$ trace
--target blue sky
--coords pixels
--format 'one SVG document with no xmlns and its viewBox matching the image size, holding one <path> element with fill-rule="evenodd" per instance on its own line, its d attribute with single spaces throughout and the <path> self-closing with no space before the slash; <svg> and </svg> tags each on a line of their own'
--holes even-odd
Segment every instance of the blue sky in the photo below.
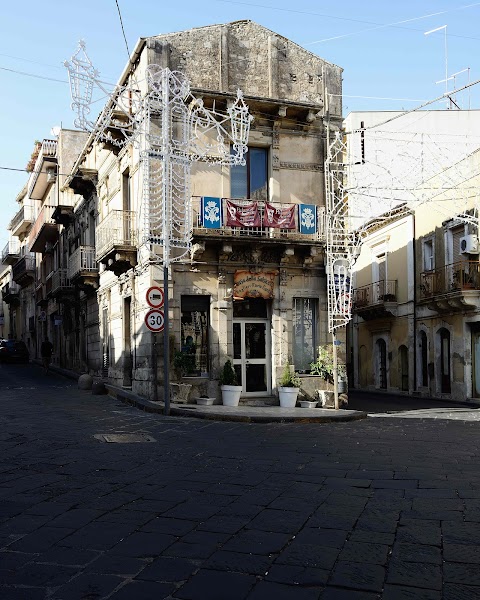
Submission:
<svg viewBox="0 0 480 600">
<path fill-rule="evenodd" d="M 410 109 L 443 94 L 446 85 L 434 83 L 445 78 L 446 58 L 449 76 L 469 68 L 455 77 L 457 88 L 480 78 L 480 2 L 453 0 L 405 0 L 398 2 L 387 0 L 345 0 L 341 3 L 307 0 L 294 2 L 266 0 L 249 1 L 219 0 L 200 2 L 163 3 L 158 0 L 118 0 L 128 44 L 131 51 L 138 38 L 212 24 L 244 19 L 251 19 L 285 36 L 325 59 L 344 68 L 344 115 L 353 110 L 393 110 Z M 27 173 L 14 170 L 25 168 L 36 140 L 51 137 L 50 130 L 56 125 L 72 128 L 74 116 L 71 111 L 67 74 L 62 64 L 75 50 L 79 39 L 85 39 L 89 55 L 104 80 L 116 82 L 127 60 L 127 52 L 115 0 L 85 0 L 77 3 L 70 0 L 7 2 L 0 21 L 0 103 L 2 120 L 0 152 L 0 251 L 8 239 L 7 224 L 18 209 L 14 199 L 27 179 Z M 480 84 L 457 98 L 463 107 L 480 108 Z M 446 25 L 447 49 L 445 53 L 445 29 L 426 36 L 425 32 Z"/>
</svg>

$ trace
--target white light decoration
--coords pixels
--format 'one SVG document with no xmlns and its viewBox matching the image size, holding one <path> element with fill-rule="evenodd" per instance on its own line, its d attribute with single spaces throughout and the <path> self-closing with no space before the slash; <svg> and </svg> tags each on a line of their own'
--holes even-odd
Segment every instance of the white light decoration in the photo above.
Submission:
<svg viewBox="0 0 480 600">
<path fill-rule="evenodd" d="M 95 140 L 120 148 L 129 143 L 139 149 L 143 174 L 139 240 L 149 250 L 149 259 L 163 265 L 165 332 L 169 332 L 168 282 L 170 263 L 184 259 L 190 254 L 192 246 L 192 218 L 190 184 L 192 163 L 202 161 L 212 164 L 244 165 L 250 127 L 251 117 L 240 91 L 227 109 L 226 114 L 205 107 L 203 101 L 191 94 L 188 79 L 180 72 L 174 72 L 154 64 L 146 68 L 146 91 L 142 96 L 132 74 L 128 77 L 129 85 L 116 87 L 111 94 L 106 91 L 86 52 L 85 44 L 81 41 L 76 53 L 65 65 L 69 73 L 73 109 L 77 112 L 76 126 L 91 132 Z M 96 121 L 89 120 L 94 86 L 103 90 L 110 97 Z M 169 336 L 164 334 L 164 385 L 165 415 L 170 412 L 169 363 Z M 158 392 L 154 384 L 154 398 Z"/>
</svg>

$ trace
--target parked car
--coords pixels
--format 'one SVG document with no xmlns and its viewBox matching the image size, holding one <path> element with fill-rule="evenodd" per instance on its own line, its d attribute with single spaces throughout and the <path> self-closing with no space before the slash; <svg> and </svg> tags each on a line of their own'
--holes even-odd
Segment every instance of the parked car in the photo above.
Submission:
<svg viewBox="0 0 480 600">
<path fill-rule="evenodd" d="M 11 340 L 0 340 L 0 362 L 29 362 L 29 353 L 28 349 L 26 345 L 23 341 Z"/>
</svg>

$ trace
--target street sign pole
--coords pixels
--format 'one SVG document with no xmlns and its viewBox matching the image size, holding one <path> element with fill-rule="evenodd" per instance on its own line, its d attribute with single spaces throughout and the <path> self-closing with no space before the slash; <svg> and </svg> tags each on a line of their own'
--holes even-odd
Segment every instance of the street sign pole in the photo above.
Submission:
<svg viewBox="0 0 480 600">
<path fill-rule="evenodd" d="M 152 357 L 152 361 L 153 381 L 154 385 L 153 386 L 153 401 L 157 402 L 158 400 L 157 374 L 157 344 L 156 342 L 157 334 L 154 332 L 151 333 Z"/>
<path fill-rule="evenodd" d="M 170 358 L 169 335 L 169 304 L 168 281 L 169 273 L 168 264 L 164 262 L 164 271 L 163 275 L 164 279 L 164 329 L 163 333 L 164 337 L 164 414 L 168 417 L 170 414 L 170 377 L 169 368 Z"/>
</svg>

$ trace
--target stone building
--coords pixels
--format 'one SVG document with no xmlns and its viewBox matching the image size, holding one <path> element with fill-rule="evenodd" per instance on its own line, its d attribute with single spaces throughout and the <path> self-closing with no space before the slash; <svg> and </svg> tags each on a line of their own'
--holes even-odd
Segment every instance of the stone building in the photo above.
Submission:
<svg viewBox="0 0 480 600">
<path fill-rule="evenodd" d="M 193 163 L 190 182 L 191 214 L 185 216 L 193 231 L 192 254 L 172 264 L 169 280 L 170 331 L 168 333 L 176 381 L 172 386 L 177 399 L 192 400 L 194 394 L 218 395 L 218 373 L 228 357 L 232 360 L 243 387 L 243 397 L 274 399 L 279 374 L 287 362 L 303 375 L 305 392 L 310 362 L 315 359 L 316 346 L 327 342 L 326 279 L 324 269 L 324 236 L 325 185 L 323 172 L 327 126 L 339 130 L 342 116 L 342 69 L 325 61 L 291 41 L 249 20 L 140 39 L 120 78 L 119 87 L 134 82 L 143 93 L 146 93 L 146 70 L 149 64 L 181 72 L 190 82 L 191 93 L 202 100 L 205 106 L 224 113 L 235 99 L 239 87 L 253 117 L 245 166 Z M 68 289 L 54 295 L 55 302 L 46 305 L 47 321 L 57 324 L 65 366 L 100 376 L 112 383 L 151 398 L 162 395 L 163 357 L 160 333 L 156 340 L 144 322 L 148 308 L 146 293 L 153 286 L 164 287 L 159 247 L 146 236 L 145 159 L 140 154 L 144 140 L 117 145 L 113 126 L 111 138 L 101 140 L 93 133 L 83 141 L 69 175 L 59 185 L 60 196 L 70 199 L 55 211 L 57 222 L 62 224 L 54 239 L 31 236 L 30 250 L 42 253 L 43 260 L 54 260 L 57 255 Z M 213 228 L 208 211 L 222 215 Z M 51 244 L 59 243 L 51 259 L 46 259 Z"/>
</svg>

